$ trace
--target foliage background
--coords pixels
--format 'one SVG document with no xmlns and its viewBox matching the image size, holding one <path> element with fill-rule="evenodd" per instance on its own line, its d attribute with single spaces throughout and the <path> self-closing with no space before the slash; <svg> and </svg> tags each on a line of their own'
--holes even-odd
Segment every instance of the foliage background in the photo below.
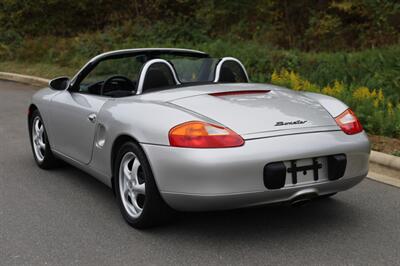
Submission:
<svg viewBox="0 0 400 266">
<path fill-rule="evenodd" d="M 395 0 L 257 0 L 250 1 L 238 0 L 117 0 L 65 0 L 1 0 L 0 5 L 0 70 L 30 73 L 50 77 L 61 74 L 73 74 L 92 56 L 108 50 L 137 47 L 183 47 L 203 50 L 216 57 L 231 56 L 239 58 L 245 65 L 253 81 L 277 83 L 294 89 L 318 91 L 340 98 L 356 110 L 369 133 L 400 137 L 400 3 Z"/>
</svg>

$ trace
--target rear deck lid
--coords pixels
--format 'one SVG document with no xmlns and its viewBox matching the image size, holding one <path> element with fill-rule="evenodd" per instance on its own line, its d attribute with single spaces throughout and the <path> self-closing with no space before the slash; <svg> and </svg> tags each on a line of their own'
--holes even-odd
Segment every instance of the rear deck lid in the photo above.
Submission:
<svg viewBox="0 0 400 266">
<path fill-rule="evenodd" d="M 332 117 L 319 103 L 312 99 L 304 96 L 297 92 L 285 89 L 281 90 L 256 90 L 252 90 L 244 91 L 213 93 L 198 95 L 172 100 L 171 103 L 207 117 L 233 130 L 237 133 L 243 136 L 261 136 L 265 133 L 270 133 L 267 135 L 282 134 L 279 132 L 294 133 L 333 130 L 337 130 L 338 128 L 336 123 Z"/>
</svg>

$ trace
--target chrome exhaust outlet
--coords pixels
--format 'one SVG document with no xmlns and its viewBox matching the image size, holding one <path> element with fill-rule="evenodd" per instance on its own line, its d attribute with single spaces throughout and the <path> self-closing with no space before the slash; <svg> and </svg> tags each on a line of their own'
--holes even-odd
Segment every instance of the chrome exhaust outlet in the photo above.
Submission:
<svg viewBox="0 0 400 266">
<path fill-rule="evenodd" d="M 309 202 L 314 199 L 318 196 L 316 193 L 304 193 L 306 194 L 301 194 L 295 197 L 290 201 L 290 205 L 293 206 L 301 206 Z"/>
</svg>

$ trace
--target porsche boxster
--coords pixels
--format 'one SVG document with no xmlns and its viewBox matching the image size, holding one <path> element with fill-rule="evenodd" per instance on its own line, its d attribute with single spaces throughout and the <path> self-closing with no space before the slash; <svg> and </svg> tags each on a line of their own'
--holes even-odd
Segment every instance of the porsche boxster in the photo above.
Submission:
<svg viewBox="0 0 400 266">
<path fill-rule="evenodd" d="M 138 228 L 148 227 L 165 220 L 173 210 L 194 211 L 232 209 L 281 202 L 296 203 L 320 197 L 328 197 L 357 185 L 367 175 L 370 145 L 362 126 L 353 111 L 341 101 L 326 95 L 292 90 L 268 84 L 251 83 L 245 68 L 239 60 L 231 57 L 213 58 L 203 52 L 185 49 L 149 48 L 112 51 L 94 57 L 72 78 L 62 77 L 51 80 L 48 86 L 33 95 L 28 114 L 29 133 L 34 159 L 39 167 L 47 169 L 57 166 L 60 161 L 65 161 L 89 173 L 113 189 L 124 219 L 132 226 Z"/>
</svg>

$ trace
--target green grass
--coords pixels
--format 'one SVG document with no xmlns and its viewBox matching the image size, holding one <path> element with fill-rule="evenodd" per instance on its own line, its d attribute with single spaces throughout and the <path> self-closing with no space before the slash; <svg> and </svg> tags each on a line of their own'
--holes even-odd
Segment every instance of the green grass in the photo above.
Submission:
<svg viewBox="0 0 400 266">
<path fill-rule="evenodd" d="M 62 76 L 66 75 L 72 77 L 77 70 L 74 68 L 63 67 L 51 64 L 45 63 L 30 63 L 26 62 L 8 61 L 2 61 L 0 64 L 0 72 L 9 72 L 23 74 L 36 76 L 51 79 L 57 76 Z"/>
<path fill-rule="evenodd" d="M 173 41 L 167 38 L 161 38 L 159 32 L 148 31 L 142 31 L 136 28 L 113 28 L 103 32 L 87 33 L 68 38 L 49 36 L 23 40 L 17 43 L 0 46 L 0 69 L 4 71 L 13 67 L 20 72 L 30 73 L 34 71 L 47 77 L 65 74 L 71 75 L 93 56 L 106 51 L 129 48 L 152 47 L 176 47 L 197 49 L 205 51 L 214 57 L 232 56 L 238 58 L 244 63 L 253 82 L 269 82 L 273 71 L 284 68 L 296 72 L 309 81 L 322 87 L 332 83 L 336 80 L 341 81 L 347 87 L 351 89 L 357 87 L 366 86 L 372 89 L 382 89 L 385 95 L 395 103 L 400 102 L 400 44 L 389 47 L 347 53 L 343 52 L 327 53 L 309 53 L 292 50 L 283 50 L 253 41 L 236 41 L 232 39 L 209 39 L 192 42 L 186 41 Z M 19 69 L 18 64 L 24 65 Z"/>
</svg>

